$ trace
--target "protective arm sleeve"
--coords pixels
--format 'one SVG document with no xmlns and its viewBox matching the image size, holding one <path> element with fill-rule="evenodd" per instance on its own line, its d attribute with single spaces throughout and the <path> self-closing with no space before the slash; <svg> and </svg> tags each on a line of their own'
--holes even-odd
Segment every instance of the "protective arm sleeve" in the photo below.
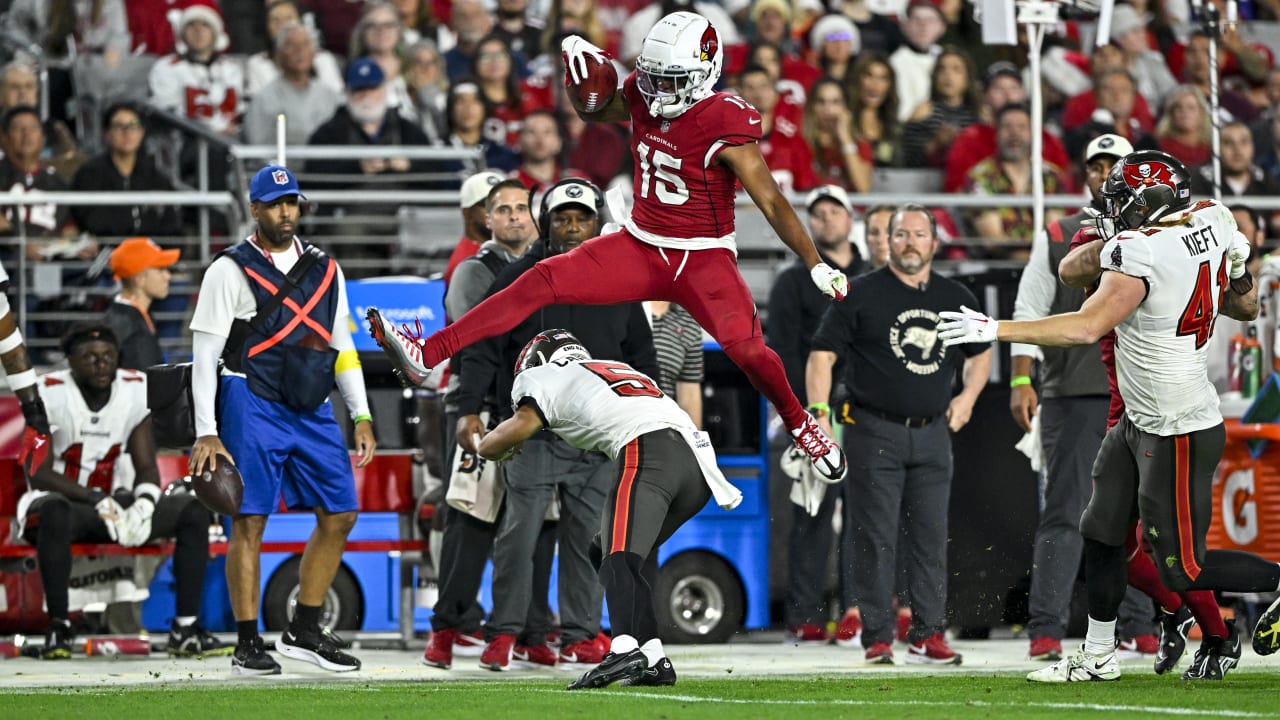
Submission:
<svg viewBox="0 0 1280 720">
<path fill-rule="evenodd" d="M 335 379 L 351 418 L 369 414 L 369 408 L 363 374 L 356 352 L 347 316 L 341 316 L 334 325 L 329 346 L 340 352 Z"/>
<path fill-rule="evenodd" d="M 1049 316 L 1058 280 L 1049 270 L 1048 236 L 1043 230 L 1034 234 L 1032 245 L 1031 254 L 1020 279 L 1013 315 L 1013 320 L 1034 320 Z M 1039 346 L 1012 342 L 1010 352 L 1012 356 L 1029 356 L 1043 360 L 1043 354 Z"/>
<path fill-rule="evenodd" d="M 218 362 L 222 354 L 226 341 L 224 337 L 200 331 L 193 331 L 193 350 L 192 395 L 195 415 L 196 435 L 200 437 L 218 434 L 216 415 L 216 398 L 218 379 Z"/>
</svg>

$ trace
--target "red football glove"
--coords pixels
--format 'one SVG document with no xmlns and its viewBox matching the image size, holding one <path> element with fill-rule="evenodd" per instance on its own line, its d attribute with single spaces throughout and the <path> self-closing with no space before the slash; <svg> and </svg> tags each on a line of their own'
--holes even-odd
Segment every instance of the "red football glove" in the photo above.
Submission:
<svg viewBox="0 0 1280 720">
<path fill-rule="evenodd" d="M 39 432 L 27 425 L 24 430 L 19 458 L 20 463 L 29 476 L 43 464 L 48 455 L 51 448 L 51 440 L 50 436 Z"/>
</svg>

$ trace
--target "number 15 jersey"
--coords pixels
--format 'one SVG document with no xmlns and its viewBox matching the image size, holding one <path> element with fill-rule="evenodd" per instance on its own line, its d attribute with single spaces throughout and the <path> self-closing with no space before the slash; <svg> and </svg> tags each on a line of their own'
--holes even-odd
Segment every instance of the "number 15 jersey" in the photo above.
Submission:
<svg viewBox="0 0 1280 720">
<path fill-rule="evenodd" d="M 737 96 L 718 92 L 697 103 L 675 118 L 653 117 L 636 84 L 636 76 L 633 72 L 625 80 L 622 90 L 632 117 L 633 187 L 633 210 L 625 227 L 638 239 L 656 246 L 691 250 L 718 247 L 734 249 L 734 215 L 736 176 L 728 167 L 714 161 L 723 148 L 759 141 L 761 137 L 761 119 L 757 110 Z"/>
<path fill-rule="evenodd" d="M 1181 223 L 1164 226 L 1158 225 L 1122 232 L 1105 245 L 1100 256 L 1103 271 L 1116 271 L 1145 280 L 1148 294 L 1138 308 L 1116 328 L 1117 341 L 1115 353 L 1118 384 L 1130 420 L 1143 431 L 1162 436 L 1178 435 L 1212 427 L 1222 422 L 1218 396 L 1207 374 L 1207 345 L 1229 281 L 1227 252 L 1238 230 L 1231 212 L 1217 201 L 1205 200 L 1196 203 Z"/>
</svg>

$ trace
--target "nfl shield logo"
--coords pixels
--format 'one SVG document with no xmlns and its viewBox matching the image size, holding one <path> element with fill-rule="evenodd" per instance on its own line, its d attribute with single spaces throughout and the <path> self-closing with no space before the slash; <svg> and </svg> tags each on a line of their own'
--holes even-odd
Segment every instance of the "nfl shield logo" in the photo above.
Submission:
<svg viewBox="0 0 1280 720">
<path fill-rule="evenodd" d="M 668 120 L 664 120 L 661 125 L 660 130 L 664 133 L 669 131 L 671 124 Z"/>
<path fill-rule="evenodd" d="M 278 185 L 287 185 L 289 181 L 289 176 L 286 170 L 281 169 L 273 172 L 272 175 L 273 181 Z"/>
</svg>

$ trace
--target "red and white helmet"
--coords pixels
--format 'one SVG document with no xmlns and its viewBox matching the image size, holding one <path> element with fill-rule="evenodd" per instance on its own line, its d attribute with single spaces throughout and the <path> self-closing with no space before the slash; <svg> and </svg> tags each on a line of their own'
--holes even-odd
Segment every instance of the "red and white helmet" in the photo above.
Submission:
<svg viewBox="0 0 1280 720">
<path fill-rule="evenodd" d="M 674 119 L 699 101 L 711 95 L 720 77 L 723 64 L 723 47 L 717 31 L 705 17 L 689 12 L 680 11 L 664 16 L 647 34 L 636 63 L 638 89 L 648 102 L 651 116 Z"/>
</svg>

